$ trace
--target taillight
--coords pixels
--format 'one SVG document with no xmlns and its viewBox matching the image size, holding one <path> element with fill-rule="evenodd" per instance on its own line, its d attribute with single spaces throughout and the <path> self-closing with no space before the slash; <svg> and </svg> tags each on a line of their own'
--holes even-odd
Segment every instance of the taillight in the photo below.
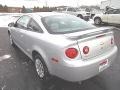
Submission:
<svg viewBox="0 0 120 90">
<path fill-rule="evenodd" d="M 86 54 L 90 53 L 89 52 L 89 47 L 87 46 L 86 45 L 83 49 L 83 53 Z"/>
<path fill-rule="evenodd" d="M 72 59 L 74 59 L 78 54 L 78 50 L 74 48 L 68 48 L 65 52 L 66 56 Z"/>
<path fill-rule="evenodd" d="M 111 44 L 113 44 L 114 43 L 114 39 L 112 37 L 111 39 Z"/>
</svg>

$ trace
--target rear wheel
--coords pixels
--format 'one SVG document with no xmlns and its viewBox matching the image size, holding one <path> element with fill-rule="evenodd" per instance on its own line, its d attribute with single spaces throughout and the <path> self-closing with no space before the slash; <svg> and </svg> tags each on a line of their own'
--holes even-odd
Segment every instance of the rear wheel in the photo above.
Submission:
<svg viewBox="0 0 120 90">
<path fill-rule="evenodd" d="M 36 71 L 41 81 L 47 81 L 48 80 L 50 75 L 49 75 L 47 67 L 42 58 L 39 54 L 37 54 L 34 56 L 35 64 Z"/>
<path fill-rule="evenodd" d="M 81 15 L 76 16 L 80 18 L 83 19 L 83 16 Z"/>
<path fill-rule="evenodd" d="M 95 26 L 96 25 L 100 25 L 102 22 L 101 18 L 97 17 L 99 18 L 95 18 L 94 21 Z"/>
</svg>

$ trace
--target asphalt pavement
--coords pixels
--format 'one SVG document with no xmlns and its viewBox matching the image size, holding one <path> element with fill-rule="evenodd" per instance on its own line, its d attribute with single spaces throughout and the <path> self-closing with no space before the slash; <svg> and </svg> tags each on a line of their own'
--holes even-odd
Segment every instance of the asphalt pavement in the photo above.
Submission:
<svg viewBox="0 0 120 90">
<path fill-rule="evenodd" d="M 55 77 L 52 78 L 49 82 L 45 83 L 41 83 L 38 76 L 37 75 L 35 70 L 34 63 L 22 52 L 16 47 L 16 48 L 11 47 L 9 42 L 9 38 L 7 32 L 7 28 L 0 28 L 0 90 L 41 90 L 45 89 L 46 90 L 120 90 L 120 51 L 118 51 L 118 54 L 116 59 L 112 66 L 98 75 L 90 79 L 83 81 L 81 85 L 80 85 L 76 83 L 68 82 Z M 114 30 L 115 37 L 115 41 L 118 47 L 119 50 L 120 48 L 120 30 Z"/>
</svg>

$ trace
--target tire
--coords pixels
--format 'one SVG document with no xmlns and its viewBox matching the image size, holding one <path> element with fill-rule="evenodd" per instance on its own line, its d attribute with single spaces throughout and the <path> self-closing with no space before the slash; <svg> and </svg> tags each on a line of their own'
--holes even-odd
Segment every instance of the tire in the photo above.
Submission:
<svg viewBox="0 0 120 90">
<path fill-rule="evenodd" d="M 15 47 L 16 46 L 12 38 L 11 34 L 9 34 L 9 39 L 11 46 Z"/>
<path fill-rule="evenodd" d="M 83 19 L 83 16 L 81 15 L 76 16 L 80 18 Z"/>
<path fill-rule="evenodd" d="M 100 25 L 102 22 L 101 18 L 98 17 L 94 19 L 94 24 L 96 25 Z"/>
<path fill-rule="evenodd" d="M 47 66 L 46 65 L 44 62 L 43 58 L 38 54 L 36 54 L 33 58 L 35 61 L 35 65 L 36 71 L 40 79 L 40 80 L 45 82 L 49 80 L 50 78 L 50 77 Z"/>
</svg>

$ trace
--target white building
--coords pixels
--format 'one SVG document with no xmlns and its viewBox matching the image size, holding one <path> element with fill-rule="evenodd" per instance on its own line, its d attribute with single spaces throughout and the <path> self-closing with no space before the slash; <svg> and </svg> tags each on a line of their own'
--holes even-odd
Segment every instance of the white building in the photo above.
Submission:
<svg viewBox="0 0 120 90">
<path fill-rule="evenodd" d="M 116 9 L 120 9 L 120 0 L 105 0 L 107 1 L 102 1 L 100 7 L 101 9 L 105 9 L 106 7 L 106 6 Z"/>
</svg>

